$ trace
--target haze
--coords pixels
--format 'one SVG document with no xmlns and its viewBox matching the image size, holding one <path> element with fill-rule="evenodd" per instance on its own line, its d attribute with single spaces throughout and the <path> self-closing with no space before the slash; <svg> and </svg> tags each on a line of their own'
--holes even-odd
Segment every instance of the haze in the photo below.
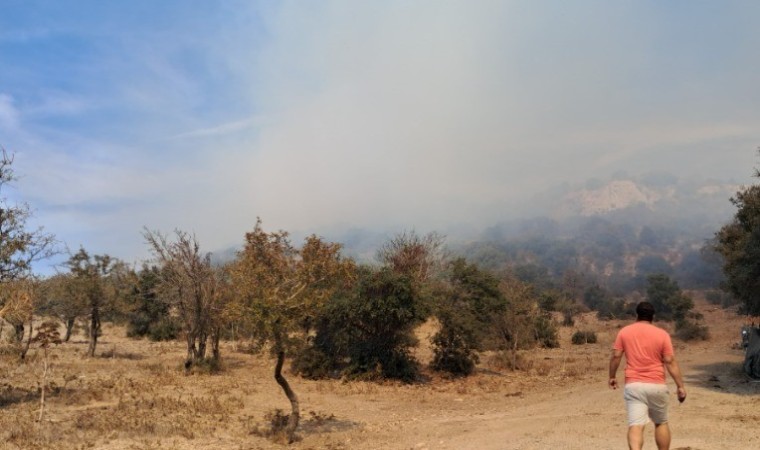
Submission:
<svg viewBox="0 0 760 450">
<path fill-rule="evenodd" d="M 760 135 L 758 2 L 608 1 L 341 2 L 147 1 L 3 2 L 0 11 L 0 144 L 17 157 L 13 168 L 22 178 L 8 195 L 32 204 L 37 222 L 69 245 L 128 259 L 144 257 L 147 249 L 140 234 L 142 226 L 167 231 L 177 228 L 195 232 L 207 251 L 238 244 L 260 215 L 266 228 L 310 232 L 344 228 L 414 228 L 425 231 L 456 226 L 483 226 L 504 218 L 535 195 L 561 183 L 608 176 L 622 170 L 635 175 L 653 171 L 750 183 Z"/>
</svg>

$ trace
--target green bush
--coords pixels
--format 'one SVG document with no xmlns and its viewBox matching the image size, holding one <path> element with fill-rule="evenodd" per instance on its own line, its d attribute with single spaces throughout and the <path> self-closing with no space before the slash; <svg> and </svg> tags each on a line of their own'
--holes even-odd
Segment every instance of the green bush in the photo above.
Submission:
<svg viewBox="0 0 760 450">
<path fill-rule="evenodd" d="M 447 372 L 455 376 L 465 376 L 469 375 L 473 372 L 478 361 L 478 355 L 469 343 L 467 330 L 450 323 L 444 323 L 438 333 L 433 337 L 432 341 L 434 348 L 434 357 L 430 367 L 437 371 Z"/>
<path fill-rule="evenodd" d="M 708 326 L 698 324 L 698 322 L 687 319 L 681 319 L 676 322 L 675 333 L 676 337 L 684 341 L 699 340 L 707 340 L 710 338 Z"/>
<path fill-rule="evenodd" d="M 597 337 L 595 331 L 582 331 L 580 330 L 575 332 L 572 336 L 571 341 L 572 339 L 572 344 L 576 345 L 589 344 L 593 344 L 597 342 Z"/>
<path fill-rule="evenodd" d="M 354 379 L 394 378 L 409 381 L 414 380 L 418 373 L 417 363 L 407 349 L 417 344 L 412 332 L 414 327 L 424 319 L 419 303 L 419 297 L 410 278 L 386 268 L 378 271 L 366 267 L 359 269 L 359 279 L 352 289 L 337 293 L 328 303 L 316 323 L 316 335 L 312 343 L 297 355 L 294 367 L 299 374 L 309 377 L 323 377 L 338 374 Z"/>
<path fill-rule="evenodd" d="M 545 348 L 559 348 L 558 331 L 557 326 L 549 313 L 543 313 L 536 316 L 534 320 L 534 336 L 537 344 Z"/>
<path fill-rule="evenodd" d="M 156 322 L 150 324 L 148 328 L 148 336 L 151 341 L 163 341 L 174 340 L 179 336 L 180 326 L 177 322 L 177 320 L 170 317 L 165 317 Z"/>
</svg>

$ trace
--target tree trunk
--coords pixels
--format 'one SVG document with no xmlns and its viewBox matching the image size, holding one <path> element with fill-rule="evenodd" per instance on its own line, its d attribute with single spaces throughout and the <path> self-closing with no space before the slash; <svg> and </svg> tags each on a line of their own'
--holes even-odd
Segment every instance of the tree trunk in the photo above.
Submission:
<svg viewBox="0 0 760 450">
<path fill-rule="evenodd" d="M 97 306 L 93 306 L 91 317 L 90 332 L 90 339 L 89 343 L 88 354 L 90 357 L 94 357 L 95 352 L 97 343 L 97 339 L 100 333 L 100 329 L 101 325 L 99 315 L 99 309 Z"/>
<path fill-rule="evenodd" d="M 27 354 L 30 347 L 33 336 L 33 318 L 30 317 L 29 322 L 29 335 L 26 342 L 22 347 L 19 355 L 21 360 L 24 360 L 26 355 Z M 23 340 L 23 336 L 22 334 L 22 338 Z"/>
<path fill-rule="evenodd" d="M 199 360 L 203 360 L 205 359 L 207 343 L 207 334 L 203 330 L 198 338 L 198 345 L 196 359 Z"/>
<path fill-rule="evenodd" d="M 285 352 L 281 350 L 277 352 L 277 361 L 274 375 L 276 382 L 280 385 L 291 404 L 291 412 L 286 429 L 288 439 L 288 443 L 293 443 L 295 436 L 295 431 L 299 423 L 299 404 L 297 396 L 290 387 L 287 381 L 283 376 L 281 372 L 285 357 Z"/>
<path fill-rule="evenodd" d="M 72 334 L 73 328 L 75 324 L 75 319 L 73 318 L 67 318 L 65 321 L 65 327 L 66 331 L 65 333 L 64 342 L 69 342 L 70 338 Z"/>
<path fill-rule="evenodd" d="M 25 330 L 24 323 L 22 322 L 20 323 L 14 324 L 15 335 L 17 343 L 22 343 L 24 338 Z"/>
<path fill-rule="evenodd" d="M 220 359 L 220 349 L 219 347 L 220 343 L 221 325 L 214 328 L 211 336 L 212 340 L 211 344 L 212 346 L 212 356 L 214 361 L 218 362 Z"/>
</svg>

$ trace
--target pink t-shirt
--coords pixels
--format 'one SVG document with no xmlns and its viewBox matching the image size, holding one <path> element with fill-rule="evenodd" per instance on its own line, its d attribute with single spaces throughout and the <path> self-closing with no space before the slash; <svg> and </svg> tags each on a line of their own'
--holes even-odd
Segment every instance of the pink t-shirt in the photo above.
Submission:
<svg viewBox="0 0 760 450">
<path fill-rule="evenodd" d="M 671 340 L 669 334 L 664 330 L 657 327 L 646 321 L 638 321 L 621 329 L 616 338 L 613 348 L 624 352 L 626 358 L 625 377 L 625 383 L 638 382 L 665 384 L 665 373 L 663 357 L 674 354 Z"/>
</svg>

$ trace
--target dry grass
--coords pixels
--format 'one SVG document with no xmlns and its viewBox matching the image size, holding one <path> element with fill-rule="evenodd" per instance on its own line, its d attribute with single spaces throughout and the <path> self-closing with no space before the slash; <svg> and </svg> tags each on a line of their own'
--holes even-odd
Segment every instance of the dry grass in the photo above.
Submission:
<svg viewBox="0 0 760 450">
<path fill-rule="evenodd" d="M 45 421 L 37 422 L 41 361 L 36 349 L 31 349 L 26 361 L 20 364 L 16 353 L 0 345 L 0 449 L 57 449 L 93 448 L 132 449 L 165 448 L 280 448 L 269 439 L 277 434 L 278 425 L 287 416 L 276 408 L 286 409 L 290 406 L 272 377 L 273 363 L 264 352 L 254 355 L 232 351 L 232 345 L 223 346 L 224 364 L 221 373 L 185 374 L 181 364 L 184 359 L 183 342 L 155 342 L 126 339 L 123 328 L 107 326 L 95 358 L 82 358 L 87 344 L 78 334 L 71 342 L 53 348 Z M 450 414 L 465 414 L 503 405 L 519 405 L 536 392 L 598 382 L 601 373 L 604 379 L 611 343 L 623 322 L 599 322 L 591 314 L 576 318 L 576 327 L 560 329 L 560 348 L 519 352 L 515 363 L 510 353 L 484 354 L 474 376 L 454 380 L 426 370 L 422 381 L 409 385 L 398 382 L 310 381 L 287 375 L 301 401 L 302 419 L 296 448 L 339 448 L 372 447 L 365 440 L 367 434 L 392 442 L 386 433 L 395 433 L 425 417 L 430 420 Z M 415 351 L 423 368 L 432 354 L 425 338 L 435 330 L 435 323 L 427 323 L 419 332 L 421 347 Z M 571 334 L 578 329 L 595 331 L 599 342 L 582 346 L 570 345 Z M 721 378 L 720 384 L 739 393 L 754 387 L 732 386 Z M 724 373 L 738 379 L 735 366 L 726 365 Z M 729 320 L 722 311 L 710 312 L 710 318 Z M 748 395 L 737 401 L 743 405 L 752 399 Z M 723 371 L 717 365 L 710 370 Z"/>
</svg>

